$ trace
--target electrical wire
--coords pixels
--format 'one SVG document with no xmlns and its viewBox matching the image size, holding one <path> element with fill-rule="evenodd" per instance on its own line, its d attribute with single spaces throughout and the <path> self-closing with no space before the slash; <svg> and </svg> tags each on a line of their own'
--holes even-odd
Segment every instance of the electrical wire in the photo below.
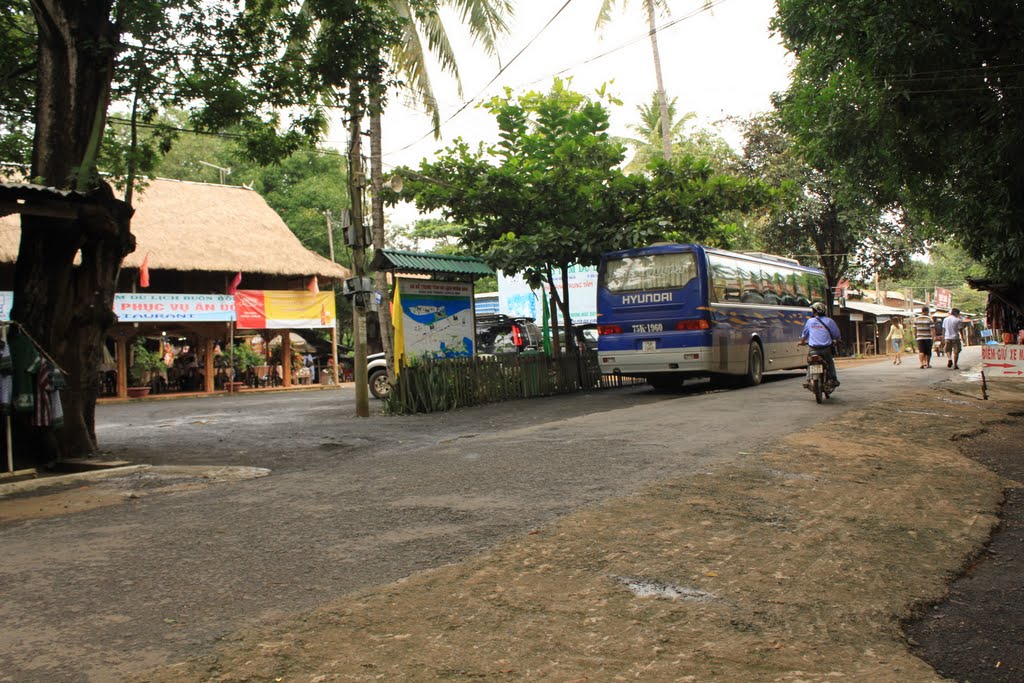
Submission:
<svg viewBox="0 0 1024 683">
<path fill-rule="evenodd" d="M 604 58 L 633 45 L 642 40 L 648 39 L 652 33 L 659 33 L 706 12 L 709 12 L 719 5 L 723 4 L 727 0 L 714 0 L 707 5 L 704 5 L 690 13 L 649 30 L 632 38 L 617 46 L 591 57 L 566 67 L 557 72 L 518 85 L 515 89 L 525 87 L 558 76 L 578 67 Z M 450 116 L 443 122 L 447 124 L 471 105 L 476 103 L 482 95 L 497 79 L 527 48 L 531 46 L 569 4 L 572 0 L 568 0 L 545 25 L 516 55 L 510 62 L 501 68 L 498 72 L 478 93 L 475 97 L 465 102 Z M 431 129 L 415 140 L 401 148 L 383 153 L 386 156 L 400 153 L 414 146 L 433 133 Z"/>
<path fill-rule="evenodd" d="M 450 116 L 444 121 L 443 126 L 467 109 L 470 105 L 475 103 L 480 97 L 527 49 L 533 45 L 536 41 L 568 6 L 574 1 L 567 0 L 535 35 L 515 54 L 511 60 L 501 67 L 495 75 L 474 97 L 466 101 Z M 415 140 L 400 149 L 385 153 L 385 156 L 402 152 L 414 146 L 434 133 L 432 128 Z"/>
</svg>

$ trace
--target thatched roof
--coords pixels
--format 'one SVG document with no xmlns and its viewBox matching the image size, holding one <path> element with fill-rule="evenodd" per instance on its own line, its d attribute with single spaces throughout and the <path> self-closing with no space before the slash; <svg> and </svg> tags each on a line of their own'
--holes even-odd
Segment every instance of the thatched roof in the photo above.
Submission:
<svg viewBox="0 0 1024 683">
<path fill-rule="evenodd" d="M 155 270 L 199 271 L 256 273 L 283 276 L 317 276 L 339 280 L 350 275 L 347 269 L 305 248 L 280 217 L 257 192 L 241 187 L 205 184 L 154 178 L 136 198 L 132 229 L 137 241 L 137 249 L 125 258 L 123 267 L 138 268 L 149 253 L 149 268 Z M 20 216 L 11 214 L 0 218 L 0 263 L 12 263 L 16 260 L 20 238 Z"/>
</svg>

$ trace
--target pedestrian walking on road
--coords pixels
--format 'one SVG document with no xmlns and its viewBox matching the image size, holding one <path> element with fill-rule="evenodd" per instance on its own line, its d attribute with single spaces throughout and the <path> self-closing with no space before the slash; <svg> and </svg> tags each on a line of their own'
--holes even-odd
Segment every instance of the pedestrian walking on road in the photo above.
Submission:
<svg viewBox="0 0 1024 683">
<path fill-rule="evenodd" d="M 901 318 L 897 317 L 893 319 L 890 330 L 886 339 L 889 343 L 892 351 L 892 360 L 893 364 L 898 365 L 902 363 L 902 358 L 904 339 L 904 327 Z"/>
<path fill-rule="evenodd" d="M 953 308 L 950 315 L 945 318 L 942 323 L 945 349 L 948 360 L 947 367 L 953 369 L 959 369 L 958 364 L 958 359 L 961 348 L 960 329 L 961 325 L 960 312 L 958 308 Z"/>
<path fill-rule="evenodd" d="M 930 363 L 932 354 L 933 338 L 933 322 L 929 314 L 929 310 L 928 306 L 923 306 L 919 315 L 915 317 L 913 322 L 920 366 L 921 369 L 927 368 L 931 367 Z"/>
</svg>

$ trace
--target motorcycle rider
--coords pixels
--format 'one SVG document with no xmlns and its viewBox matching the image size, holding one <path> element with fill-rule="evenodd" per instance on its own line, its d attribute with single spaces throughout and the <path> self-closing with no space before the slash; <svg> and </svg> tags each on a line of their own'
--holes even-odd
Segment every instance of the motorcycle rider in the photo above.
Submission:
<svg viewBox="0 0 1024 683">
<path fill-rule="evenodd" d="M 823 302 L 814 302 L 811 307 L 812 315 L 805 323 L 801 336 L 800 345 L 806 345 L 821 356 L 825 361 L 827 378 L 837 388 L 840 384 L 836 372 L 833 354 L 833 344 L 841 340 L 840 330 L 834 321 L 826 315 L 827 310 Z"/>
</svg>

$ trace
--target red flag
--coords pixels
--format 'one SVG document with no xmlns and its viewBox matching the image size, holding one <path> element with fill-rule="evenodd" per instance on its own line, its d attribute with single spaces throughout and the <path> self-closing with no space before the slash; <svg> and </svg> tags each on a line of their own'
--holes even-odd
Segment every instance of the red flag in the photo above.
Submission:
<svg viewBox="0 0 1024 683">
<path fill-rule="evenodd" d="M 311 292 L 315 293 L 319 292 L 317 276 L 313 275 L 307 285 L 307 290 Z"/>
<path fill-rule="evenodd" d="M 139 285 L 143 288 L 148 288 L 150 284 L 149 271 L 149 258 L 150 254 L 148 251 L 141 265 L 139 271 Z"/>
<path fill-rule="evenodd" d="M 229 285 L 227 289 L 227 294 L 234 295 L 237 291 L 239 285 L 242 279 L 242 275 L 241 272 L 238 272 Z"/>
</svg>

